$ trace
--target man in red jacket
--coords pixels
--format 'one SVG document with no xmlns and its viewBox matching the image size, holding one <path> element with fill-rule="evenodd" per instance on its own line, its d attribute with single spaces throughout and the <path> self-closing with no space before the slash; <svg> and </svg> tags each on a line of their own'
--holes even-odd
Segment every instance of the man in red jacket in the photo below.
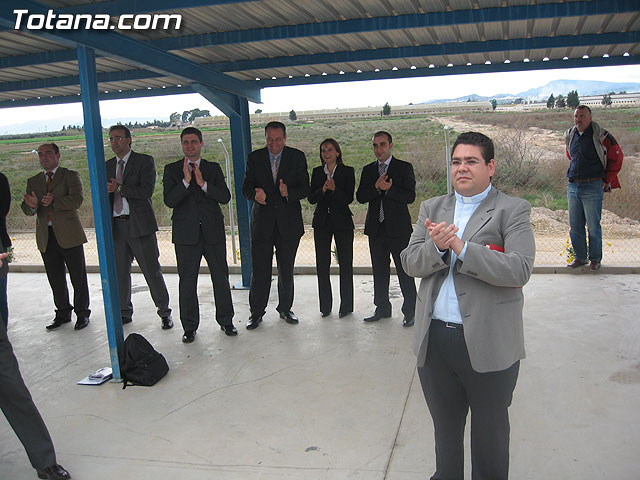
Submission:
<svg viewBox="0 0 640 480">
<path fill-rule="evenodd" d="M 574 112 L 574 126 L 565 132 L 566 153 L 570 163 L 567 175 L 569 183 L 567 191 L 570 228 L 570 236 L 575 258 L 567 267 L 575 269 L 584 265 L 590 260 L 589 269 L 596 272 L 601 267 L 602 253 L 602 234 L 600 222 L 604 192 L 609 192 L 613 188 L 621 188 L 617 175 L 621 168 L 623 159 L 623 152 L 612 135 L 592 120 L 591 111 L 588 106 L 579 105 Z M 584 225 L 588 226 L 588 249 Z"/>
</svg>

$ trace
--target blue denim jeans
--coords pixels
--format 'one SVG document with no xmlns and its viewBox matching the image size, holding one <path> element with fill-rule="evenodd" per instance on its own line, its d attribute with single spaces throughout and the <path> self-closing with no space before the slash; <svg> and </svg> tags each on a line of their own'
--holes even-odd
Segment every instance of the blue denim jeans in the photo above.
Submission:
<svg viewBox="0 0 640 480">
<path fill-rule="evenodd" d="M 570 237 L 576 259 L 584 261 L 588 260 L 601 262 L 602 256 L 602 241 L 601 218 L 603 197 L 602 180 L 597 180 L 585 183 L 569 182 L 567 190 L 569 219 L 570 227 Z M 588 229 L 588 250 L 585 229 L 585 224 Z"/>
</svg>

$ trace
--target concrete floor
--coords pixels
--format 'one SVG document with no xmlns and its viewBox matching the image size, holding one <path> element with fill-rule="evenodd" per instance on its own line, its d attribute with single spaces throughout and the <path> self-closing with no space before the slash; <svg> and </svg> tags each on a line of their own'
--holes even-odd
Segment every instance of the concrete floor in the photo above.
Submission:
<svg viewBox="0 0 640 480">
<path fill-rule="evenodd" d="M 434 472 L 434 450 L 432 425 L 415 372 L 415 358 L 410 350 L 414 328 L 401 328 L 401 299 L 397 281 L 392 281 L 394 318 L 366 325 L 361 318 L 372 311 L 372 277 L 356 276 L 356 314 L 345 319 L 319 317 L 314 276 L 297 276 L 295 311 L 302 323 L 294 327 L 277 318 L 274 291 L 264 323 L 256 331 L 246 331 L 248 291 L 233 291 L 239 336 L 227 338 L 214 323 L 210 281 L 206 275 L 199 278 L 202 324 L 194 344 L 182 345 L 177 308 L 177 275 L 166 275 L 177 327 L 162 331 L 142 275 L 134 275 L 134 321 L 124 331 L 142 333 L 167 359 L 172 370 L 157 386 L 123 388 L 111 382 L 97 387 L 77 386 L 75 382 L 109 362 L 99 275 L 90 274 L 93 313 L 90 327 L 76 333 L 70 324 L 50 333 L 43 328 L 54 317 L 50 291 L 44 274 L 14 273 L 9 274 L 10 336 L 21 365 L 22 373 L 55 441 L 59 460 L 76 479 L 293 480 L 425 480 Z M 522 363 L 512 408 L 511 479 L 602 479 L 631 480 L 640 478 L 640 318 L 640 275 L 598 275 L 535 275 L 525 288 L 525 322 L 528 357 Z M 0 421 L 0 479 L 36 479 L 20 444 L 3 417 Z"/>
</svg>

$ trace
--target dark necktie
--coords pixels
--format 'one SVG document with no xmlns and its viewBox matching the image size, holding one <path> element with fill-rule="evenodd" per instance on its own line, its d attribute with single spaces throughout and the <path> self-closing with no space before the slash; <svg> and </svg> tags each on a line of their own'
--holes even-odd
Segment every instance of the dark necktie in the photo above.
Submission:
<svg viewBox="0 0 640 480">
<path fill-rule="evenodd" d="M 119 189 L 114 192 L 114 212 L 119 215 L 123 209 L 123 200 Z M 123 179 L 123 169 L 124 161 L 119 159 L 116 172 L 116 180 L 119 187 L 122 185 Z"/>
<path fill-rule="evenodd" d="M 47 179 L 46 184 L 47 192 L 49 193 L 54 173 L 51 171 L 47 172 L 46 173 L 48 178 Z M 51 220 L 51 219 L 49 211 L 47 212 L 47 216 L 48 224 Z"/>
<path fill-rule="evenodd" d="M 382 176 L 386 171 L 387 165 L 384 163 L 378 162 L 379 172 L 379 176 Z M 381 198 L 379 214 L 379 221 L 381 224 L 384 220 L 384 214 L 382 198 Z"/>
</svg>

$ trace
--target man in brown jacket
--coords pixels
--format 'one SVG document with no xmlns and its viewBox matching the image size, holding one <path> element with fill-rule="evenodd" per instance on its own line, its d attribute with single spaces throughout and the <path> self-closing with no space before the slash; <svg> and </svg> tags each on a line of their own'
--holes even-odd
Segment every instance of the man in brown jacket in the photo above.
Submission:
<svg viewBox="0 0 640 480">
<path fill-rule="evenodd" d="M 36 215 L 36 242 L 41 253 L 53 295 L 56 312 L 54 321 L 45 328 L 52 330 L 71 321 L 71 313 L 74 309 L 77 317 L 75 329 L 79 330 L 89 325 L 89 294 L 83 245 L 87 240 L 77 212 L 83 200 L 82 186 L 79 174 L 75 171 L 59 166 L 60 152 L 56 143 L 42 144 L 38 149 L 38 155 L 43 171 L 28 179 L 25 195 L 21 207 L 25 215 Z M 70 304 L 65 272 L 66 265 L 74 290 L 74 305 Z"/>
</svg>

